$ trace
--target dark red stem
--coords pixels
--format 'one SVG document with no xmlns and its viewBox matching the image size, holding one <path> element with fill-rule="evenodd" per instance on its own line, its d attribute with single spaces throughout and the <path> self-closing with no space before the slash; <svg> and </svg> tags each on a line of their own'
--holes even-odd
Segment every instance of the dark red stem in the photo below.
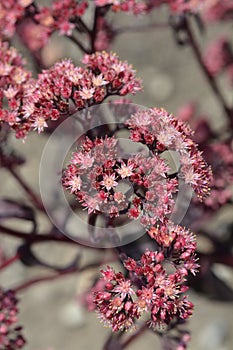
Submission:
<svg viewBox="0 0 233 350">
<path fill-rule="evenodd" d="M 0 270 L 1 270 L 9 266 L 13 263 L 18 260 L 20 256 L 18 255 L 20 254 L 17 254 L 12 257 L 3 262 L 2 266 L 1 264 L 0 266 Z"/>
<path fill-rule="evenodd" d="M 78 272 L 80 273 L 88 269 L 96 268 L 97 267 L 101 265 L 109 262 L 109 259 L 107 262 L 103 261 L 92 263 L 81 268 L 80 268 L 76 266 L 72 268 L 62 271 L 58 272 L 60 273 L 46 275 L 41 277 L 31 279 L 28 281 L 24 282 L 16 287 L 11 289 L 16 293 L 17 293 L 36 284 L 41 282 L 52 281 L 63 277 L 64 276 L 74 273 Z"/>
<path fill-rule="evenodd" d="M 31 188 L 19 174 L 19 173 L 14 170 L 14 168 L 10 167 L 9 166 L 8 170 L 14 177 L 24 190 L 36 207 L 38 209 L 44 212 L 45 212 L 45 209 L 41 200 L 39 197 Z"/>
<path fill-rule="evenodd" d="M 52 233 L 38 234 L 34 234 L 34 235 L 26 233 L 0 225 L 0 230 L 1 234 L 4 234 L 12 236 L 16 238 L 22 239 L 29 243 L 29 244 L 33 244 L 45 242 L 52 241 L 59 243 L 63 243 L 74 244 L 83 246 L 88 249 L 100 249 L 102 248 L 97 248 L 87 245 L 90 244 L 86 241 L 81 239 L 77 242 L 67 237 L 59 231 L 58 230 L 56 235 L 56 233 L 50 234 Z"/>
<path fill-rule="evenodd" d="M 129 345 L 140 336 L 143 334 L 146 329 L 148 329 L 148 326 L 146 322 L 145 322 L 139 329 L 124 341 L 121 346 L 122 348 L 123 349 L 127 347 Z"/>
</svg>

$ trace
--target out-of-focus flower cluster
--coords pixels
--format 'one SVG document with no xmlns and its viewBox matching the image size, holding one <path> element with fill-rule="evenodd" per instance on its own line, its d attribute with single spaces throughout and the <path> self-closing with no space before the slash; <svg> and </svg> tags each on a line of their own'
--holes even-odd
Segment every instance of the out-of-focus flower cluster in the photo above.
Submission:
<svg viewBox="0 0 233 350">
<path fill-rule="evenodd" d="M 204 62 L 210 74 L 215 76 L 223 71 L 227 71 L 226 72 L 229 76 L 231 82 L 233 82 L 233 52 L 230 43 L 229 39 L 225 37 L 220 37 L 209 46 L 206 51 L 204 57 Z"/>
<path fill-rule="evenodd" d="M 16 27 L 17 21 L 24 17 L 26 10 L 27 7 L 30 6 L 33 1 L 34 0 L 8 0 L 6 1 L 1 1 L 0 6 L 0 40 L 7 38 L 11 38 L 14 35 Z"/>
<path fill-rule="evenodd" d="M 185 182 L 191 186 L 201 200 L 207 196 L 209 191 L 209 186 L 212 176 L 211 170 L 206 164 L 197 148 L 196 144 L 190 139 L 191 131 L 182 123 L 178 121 L 164 110 L 155 108 L 138 112 L 130 117 L 126 126 L 131 130 L 130 138 L 133 142 L 145 144 L 148 148 L 149 155 L 141 153 L 125 159 L 120 152 L 120 145 L 116 137 L 97 138 L 93 140 L 87 138 L 82 141 L 80 148 L 74 153 L 71 161 L 63 175 L 63 184 L 79 201 L 84 207 L 88 209 L 88 213 L 105 213 L 111 217 L 116 217 L 123 213 L 127 213 L 130 219 L 140 219 L 141 224 L 148 229 L 152 226 L 166 221 L 173 208 L 174 202 L 173 195 L 178 189 L 178 175 L 183 178 Z M 170 177 L 169 173 L 171 168 L 162 157 L 164 151 L 172 150 L 177 152 L 179 156 L 179 167 Z M 122 191 L 122 185 L 128 186 L 127 190 Z"/>
<path fill-rule="evenodd" d="M 16 298 L 13 291 L 7 290 L 9 291 L 3 291 L 0 287 L 0 350 L 15 350 L 20 349 L 24 346 L 25 342 L 24 338 L 21 332 L 21 327 L 17 325 L 18 320 L 17 317 L 18 312 L 17 305 L 18 300 Z"/>
<path fill-rule="evenodd" d="M 207 22 L 223 21 L 228 20 L 232 20 L 233 16 L 233 0 L 206 0 L 207 5 L 202 12 L 202 18 Z"/>
<path fill-rule="evenodd" d="M 168 5 L 172 13 L 177 14 L 182 14 L 187 12 L 192 13 L 200 13 L 206 21 L 213 21 L 233 18 L 232 17 L 233 4 L 232 0 L 95 0 L 95 4 L 100 7 L 107 6 L 111 6 L 112 10 L 116 12 L 122 11 L 132 13 L 136 15 L 146 13 L 154 9 L 163 5 Z"/>
<path fill-rule="evenodd" d="M 94 292 L 94 301 L 98 313 L 102 321 L 107 325 L 111 327 L 113 331 L 124 330 L 131 328 L 140 317 L 145 313 L 149 314 L 149 318 L 147 322 L 148 326 L 157 329 L 161 326 L 168 325 L 175 319 L 186 319 L 192 314 L 193 304 L 187 300 L 187 296 L 183 294 L 189 289 L 184 283 L 190 270 L 194 275 L 198 266 L 195 255 L 196 245 L 194 236 L 188 231 L 181 227 L 169 223 L 161 230 L 157 229 L 149 232 L 150 236 L 155 239 L 158 245 L 157 251 L 146 250 L 138 261 L 128 257 L 124 262 L 124 266 L 129 273 L 130 279 L 126 279 L 121 272 L 117 273 L 109 267 L 102 271 L 103 279 L 105 283 L 103 290 Z"/>
<path fill-rule="evenodd" d="M 24 24 L 28 29 L 32 28 L 32 23 L 27 22 L 28 18 L 34 21 L 34 32 L 39 31 L 48 37 L 50 35 L 57 29 L 61 35 L 70 35 L 75 27 L 75 23 L 79 17 L 81 17 L 85 12 L 89 2 L 85 0 L 60 0 L 54 1 L 50 7 L 41 7 L 39 6 L 31 0 L 10 0 L 1 2 L 0 7 L 0 38 L 11 38 L 14 34 L 20 21 L 27 19 Z"/>
<path fill-rule="evenodd" d="M 16 137 L 25 137 L 28 132 L 33 129 L 42 132 L 47 125 L 48 120 L 56 120 L 62 115 L 68 116 L 74 112 L 101 102 L 109 96 L 114 95 L 119 95 L 124 96 L 129 93 L 133 94 L 141 89 L 140 80 L 135 77 L 135 73 L 131 66 L 126 62 L 122 62 L 115 54 L 103 52 L 98 52 L 92 55 L 85 55 L 83 61 L 85 67 L 77 67 L 69 60 L 64 60 L 57 63 L 48 70 L 43 70 L 35 80 L 31 79 L 29 73 L 22 68 L 23 63 L 20 56 L 17 54 L 15 49 L 9 47 L 3 43 L 1 47 L 1 64 L 2 74 L 0 75 L 2 91 L 2 103 L 5 96 L 8 101 L 9 110 L 5 109 L 3 105 L 1 107 L 1 116 L 0 120 L 7 122 L 16 132 Z M 71 101 L 73 104 L 73 112 L 68 108 Z"/>
<path fill-rule="evenodd" d="M 88 1 L 84 0 L 77 0 L 79 1 L 71 0 L 57 0 L 52 3 L 51 7 L 44 7 L 40 8 L 38 13 L 35 14 L 35 20 L 39 22 L 42 25 L 48 28 L 52 32 L 58 30 L 60 35 L 71 35 L 74 28 L 78 18 L 83 16 L 88 6 Z"/>
<path fill-rule="evenodd" d="M 200 149 L 204 152 L 206 161 L 210 164 L 213 172 L 213 177 L 211 181 L 211 191 L 209 196 L 200 204 L 195 200 L 195 204 L 199 206 L 203 206 L 207 209 L 217 210 L 217 209 L 232 199 L 232 192 L 231 187 L 233 183 L 233 145 L 231 140 L 222 141 L 216 140 L 215 136 L 208 122 L 208 117 L 204 115 L 197 115 L 196 106 L 192 103 L 188 103 L 179 110 L 177 114 L 180 120 L 189 121 L 190 124 L 195 131 L 195 133 L 192 137 L 194 141 L 198 143 Z"/>
</svg>

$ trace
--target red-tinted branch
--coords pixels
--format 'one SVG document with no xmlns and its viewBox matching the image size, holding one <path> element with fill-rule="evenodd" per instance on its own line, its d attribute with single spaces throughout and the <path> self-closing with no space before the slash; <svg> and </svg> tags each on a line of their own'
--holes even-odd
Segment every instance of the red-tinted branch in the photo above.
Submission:
<svg viewBox="0 0 233 350">
<path fill-rule="evenodd" d="M 84 45 L 76 38 L 72 35 L 70 36 L 65 36 L 69 39 L 76 45 L 77 45 L 82 52 L 89 54 L 91 53 L 90 50 L 90 49 L 84 47 Z"/>
<path fill-rule="evenodd" d="M 88 249 L 100 249 L 102 248 L 97 248 L 90 246 L 89 247 L 89 242 L 79 238 L 78 242 L 71 239 L 67 237 L 59 231 L 58 230 L 56 235 L 56 233 L 50 234 L 52 233 L 38 234 L 34 234 L 34 235 L 26 233 L 13 229 L 3 226 L 5 225 L 0 225 L 0 230 L 1 234 L 4 234 L 12 236 L 16 238 L 22 239 L 29 243 L 29 244 L 33 244 L 51 241 L 59 243 L 66 243 L 70 244 L 83 246 Z"/>
<path fill-rule="evenodd" d="M 122 349 L 126 348 L 129 345 L 140 336 L 143 334 L 146 329 L 148 329 L 148 326 L 146 322 L 139 328 L 139 329 L 130 336 L 123 342 L 121 346 L 122 346 Z"/>
<path fill-rule="evenodd" d="M 0 266 L 0 270 L 1 270 L 9 266 L 13 263 L 18 260 L 20 256 L 18 255 L 20 254 L 17 254 L 12 257 L 3 262 L 2 266 L 1 264 Z"/>
<path fill-rule="evenodd" d="M 33 203 L 36 207 L 38 209 L 45 212 L 45 210 L 42 202 L 38 195 L 35 193 L 34 192 L 31 188 L 19 174 L 19 173 L 14 170 L 15 169 L 11 167 L 6 169 L 8 169 L 8 170 L 14 177 L 20 185 L 24 190 Z"/>
<path fill-rule="evenodd" d="M 77 272 L 81 273 L 82 272 L 88 269 L 96 268 L 97 267 L 114 260 L 109 260 L 107 261 L 103 261 L 92 263 L 81 268 L 77 267 L 77 266 L 60 272 L 55 274 L 51 274 L 36 278 L 31 279 L 28 281 L 24 282 L 16 287 L 11 289 L 16 293 L 17 293 L 34 285 L 41 282 L 52 281 Z"/>
</svg>

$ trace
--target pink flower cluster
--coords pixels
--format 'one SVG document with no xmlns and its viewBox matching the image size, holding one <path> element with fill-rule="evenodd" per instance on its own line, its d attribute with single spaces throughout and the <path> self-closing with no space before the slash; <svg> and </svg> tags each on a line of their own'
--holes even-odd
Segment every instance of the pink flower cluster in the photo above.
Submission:
<svg viewBox="0 0 233 350">
<path fill-rule="evenodd" d="M 135 142 L 141 142 L 147 145 L 150 150 L 155 154 L 158 154 L 167 150 L 174 150 L 179 154 L 180 170 L 179 169 L 180 175 L 184 179 L 185 183 L 190 184 L 201 200 L 207 196 L 210 190 L 209 185 L 212 178 L 212 173 L 210 167 L 207 166 L 201 154 L 196 145 L 191 138 L 192 132 L 183 122 L 179 121 L 163 109 L 155 108 L 148 110 L 139 112 L 129 118 L 128 125 L 131 132 L 131 140 Z"/>
<path fill-rule="evenodd" d="M 204 9 L 202 13 L 202 18 L 207 22 L 213 22 L 221 20 L 223 21 L 226 20 L 232 20 L 233 16 L 233 0 L 205 0 L 207 1 L 207 5 Z"/>
<path fill-rule="evenodd" d="M 18 137 L 21 133 L 19 126 L 26 123 L 22 120 L 21 110 L 22 100 L 32 81 L 31 75 L 24 67 L 24 61 L 18 53 L 15 48 L 9 46 L 7 42 L 0 42 L 0 109 L 0 122 L 5 122 L 18 131 Z M 7 109 L 4 107 L 7 106 Z"/>
<path fill-rule="evenodd" d="M 0 6 L 0 40 L 7 38 L 11 38 L 14 35 L 16 27 L 17 22 L 25 15 L 26 8 L 34 1 L 32 0 L 8 0 L 6 1 L 1 1 Z"/>
<path fill-rule="evenodd" d="M 88 214 L 102 212 L 106 213 L 111 217 L 116 217 L 126 211 L 128 214 L 129 218 L 136 219 L 140 217 L 141 223 L 145 226 L 149 226 L 156 223 L 159 219 L 162 222 L 167 214 L 170 213 L 173 203 L 172 194 L 177 191 L 177 180 L 166 178 L 166 174 L 169 168 L 164 161 L 157 156 L 153 155 L 146 157 L 140 154 L 126 160 L 118 155 L 120 147 L 118 140 L 113 137 L 109 138 L 103 139 L 95 139 L 93 142 L 87 137 L 82 144 L 80 151 L 73 153 L 73 157 L 63 176 L 63 184 L 70 192 L 75 194 L 84 207 L 88 209 Z M 125 192 L 120 189 L 123 184 L 129 187 L 128 191 Z M 133 194 L 130 189 L 133 185 Z"/>
<path fill-rule="evenodd" d="M 219 143 L 215 143 L 210 145 L 206 153 L 207 154 L 207 158 L 212 167 L 214 176 L 211 186 L 211 192 L 209 197 L 205 199 L 204 204 L 208 207 L 214 210 L 218 209 L 220 207 L 226 203 L 231 199 L 233 194 L 231 188 L 233 181 L 233 145 L 228 142 L 223 142 Z"/>
<path fill-rule="evenodd" d="M 193 103 L 188 103 L 181 108 L 177 114 L 180 119 L 188 121 L 194 130 L 193 140 L 199 144 L 199 148 L 205 153 L 205 157 L 213 172 L 213 177 L 211 183 L 211 190 L 210 194 L 201 204 L 201 207 L 205 206 L 205 209 L 209 209 L 216 210 L 220 207 L 228 202 L 232 197 L 232 192 L 231 187 L 233 183 L 233 144 L 229 141 L 216 142 L 214 134 L 208 122 L 207 123 L 208 116 L 202 115 L 198 115 L 196 112 L 196 105 Z M 198 201 L 194 200 L 196 205 L 200 206 Z"/>
<path fill-rule="evenodd" d="M 115 54 L 103 52 L 97 52 L 91 55 L 86 55 L 83 60 L 85 67 L 77 67 L 69 60 L 64 60 L 57 63 L 49 69 L 41 72 L 36 80 L 29 80 L 29 75 L 20 65 L 22 65 L 17 54 L 15 60 L 8 58 L 6 44 L 2 44 L 2 69 L 3 71 L 2 84 L 10 104 L 10 111 L 1 109 L 1 120 L 7 122 L 12 128 L 16 130 L 16 137 L 25 137 L 29 130 L 36 130 L 40 133 L 48 126 L 47 122 L 50 120 L 56 120 L 61 116 L 68 116 L 74 112 L 101 102 L 109 96 L 114 95 L 125 95 L 129 93 L 135 93 L 141 89 L 140 80 L 135 77 L 135 73 L 131 66 L 126 62 L 122 62 Z M 72 113 L 69 109 L 69 102 L 73 103 L 74 107 Z M 15 49 L 9 49 L 13 54 Z"/>
<path fill-rule="evenodd" d="M 9 290 L 4 292 L 0 287 L 0 350 L 15 350 L 20 349 L 25 345 L 25 341 L 21 333 L 21 326 L 16 325 L 17 321 L 17 315 L 18 311 L 17 306 L 17 300 L 13 292 Z"/>
<path fill-rule="evenodd" d="M 174 195 L 178 190 L 178 180 L 180 176 L 192 187 L 197 194 L 199 199 L 203 200 L 209 193 L 209 185 L 212 179 L 212 172 L 203 159 L 201 153 L 190 137 L 191 132 L 182 122 L 178 122 L 174 117 L 162 109 L 155 108 L 135 113 L 129 119 L 126 126 L 131 130 L 130 139 L 134 142 L 145 143 L 149 150 L 148 156 L 141 153 L 127 159 L 120 154 L 120 144 L 115 137 L 96 138 L 94 141 L 86 137 L 81 143 L 77 151 L 73 153 L 71 163 L 63 173 L 63 186 L 70 191 L 84 207 L 88 209 L 88 214 L 95 213 L 104 213 L 113 218 L 118 216 L 122 213 L 127 213 L 130 219 L 140 219 L 140 223 L 148 230 L 154 226 L 166 222 L 169 215 L 172 211 L 174 203 Z M 164 150 L 175 150 L 179 156 L 179 168 L 171 177 L 169 174 L 170 166 L 162 157 Z M 127 190 L 122 191 L 122 185 L 126 186 Z"/>
<path fill-rule="evenodd" d="M 60 35 L 71 35 L 74 28 L 76 22 L 79 17 L 83 16 L 88 6 L 88 1 L 84 0 L 77 0 L 79 1 L 71 0 L 57 0 L 52 3 L 51 7 L 42 7 L 39 11 L 35 16 L 35 20 L 36 20 L 42 25 L 48 28 L 52 32 L 58 30 Z"/>
<path fill-rule="evenodd" d="M 220 37 L 209 46 L 206 51 L 203 59 L 206 66 L 208 70 L 212 75 L 216 75 L 225 70 L 227 71 L 231 67 L 233 67 L 233 54 L 230 43 L 229 39 L 225 37 Z"/>
<path fill-rule="evenodd" d="M 96 306 L 99 316 L 106 325 L 111 327 L 113 331 L 126 330 L 134 326 L 137 319 L 141 318 L 144 313 L 149 314 L 148 326 L 155 329 L 162 325 L 169 325 L 171 321 L 176 318 L 187 319 L 192 314 L 193 304 L 187 300 L 187 296 L 183 294 L 189 288 L 184 284 L 189 270 L 194 274 L 198 266 L 195 255 L 196 244 L 194 236 L 190 232 L 179 226 L 175 226 L 169 222 L 166 228 L 164 226 L 163 232 L 151 236 L 157 241 L 159 247 L 157 251 L 152 251 L 146 250 L 138 261 L 128 257 L 124 262 L 124 266 L 129 273 L 131 279 L 126 279 L 121 272 L 117 273 L 109 267 L 101 271 L 105 285 L 103 290 L 95 292 L 94 302 Z M 165 245 L 160 239 L 166 235 L 169 237 L 169 245 L 166 238 Z"/>
</svg>

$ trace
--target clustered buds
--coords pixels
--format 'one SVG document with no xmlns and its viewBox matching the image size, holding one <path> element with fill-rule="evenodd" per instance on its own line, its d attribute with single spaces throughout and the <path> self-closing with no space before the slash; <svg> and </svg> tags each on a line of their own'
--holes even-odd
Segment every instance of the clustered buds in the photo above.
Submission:
<svg viewBox="0 0 233 350">
<path fill-rule="evenodd" d="M 3 291 L 0 287 L 0 350 L 16 350 L 20 349 L 24 346 L 25 342 L 24 338 L 21 333 L 21 327 L 17 325 L 17 312 L 18 314 L 17 303 L 18 301 L 15 296 L 13 291 L 7 290 L 9 291 Z"/>
<path fill-rule="evenodd" d="M 201 200 L 208 195 L 210 189 L 209 184 L 212 178 L 212 173 L 210 167 L 207 166 L 201 154 L 196 145 L 191 138 L 192 132 L 183 122 L 179 121 L 163 109 L 155 108 L 148 111 L 140 111 L 131 117 L 128 122 L 128 126 L 131 132 L 131 140 L 135 142 L 141 142 L 147 145 L 150 150 L 155 154 L 163 152 L 167 150 L 174 150 L 179 154 L 180 170 L 180 175 L 186 183 L 192 186 L 199 198 Z"/>
<path fill-rule="evenodd" d="M 0 96 L 0 122 L 5 122 L 14 129 L 18 129 L 21 122 L 21 116 L 20 118 L 22 102 L 25 95 L 30 88 L 30 86 L 33 81 L 31 78 L 31 73 L 24 68 L 25 63 L 21 56 L 14 47 L 9 47 L 9 44 L 7 42 L 0 42 L 0 89 L 1 87 Z"/>
<path fill-rule="evenodd" d="M 162 232 L 158 230 L 156 234 L 148 233 L 155 239 L 158 244 L 158 250 L 154 251 L 146 250 L 138 262 L 132 258 L 127 258 L 124 262 L 125 269 L 129 272 L 130 279 L 126 279 L 121 272 L 116 273 L 110 266 L 101 272 L 105 285 L 102 291 L 95 292 L 94 302 L 99 316 L 104 323 L 112 328 L 113 331 L 126 330 L 134 326 L 137 319 L 141 318 L 145 312 L 149 317 L 147 323 L 150 328 L 157 329 L 161 326 L 168 325 L 175 319 L 187 319 L 192 313 L 193 305 L 184 294 L 189 288 L 183 284 L 189 271 L 195 274 L 197 266 L 195 254 L 196 244 L 194 236 L 188 231 L 181 227 L 169 223 L 166 231 L 165 227 Z"/>
<path fill-rule="evenodd" d="M 79 201 L 88 210 L 88 214 L 95 213 L 106 213 L 112 218 L 127 212 L 129 219 L 140 219 L 141 224 L 147 229 L 159 223 L 163 223 L 172 211 L 174 203 L 173 194 L 177 192 L 178 188 L 179 177 L 183 178 L 184 182 L 192 187 L 197 194 L 199 199 L 203 200 L 209 193 L 209 184 L 212 178 L 211 169 L 207 166 L 195 144 L 190 138 L 191 131 L 183 123 L 178 121 L 164 110 L 155 108 L 135 113 L 129 118 L 125 127 L 130 129 L 130 139 L 134 142 L 146 144 L 150 153 L 146 155 L 140 153 L 127 159 L 120 155 L 120 144 L 115 137 L 96 138 L 94 141 L 87 137 L 82 141 L 78 151 L 73 153 L 71 163 L 63 173 L 63 184 Z M 169 173 L 170 167 L 162 156 L 166 150 L 176 151 L 179 156 L 179 169 L 171 177 Z M 129 190 L 124 193 L 121 189 L 123 183 L 129 186 Z"/>
<path fill-rule="evenodd" d="M 102 321 L 115 331 L 128 329 L 134 326 L 137 320 L 145 313 L 150 315 L 148 326 L 155 328 L 164 325 L 168 325 L 176 319 L 187 319 L 192 313 L 193 305 L 183 293 L 189 288 L 184 284 L 189 272 L 195 275 L 198 268 L 197 259 L 195 254 L 196 244 L 194 235 L 183 227 L 174 225 L 169 218 L 174 202 L 173 194 L 177 192 L 179 176 L 188 184 L 192 186 L 201 201 L 208 195 L 212 174 L 191 138 L 192 132 L 185 124 L 179 121 L 162 109 L 155 108 L 147 110 L 138 111 L 127 120 L 125 127 L 131 131 L 129 137 L 132 142 L 146 145 L 149 155 L 142 152 L 126 159 L 117 138 L 109 137 L 91 139 L 87 137 L 83 139 L 77 151 L 73 153 L 71 162 L 65 171 L 63 177 L 63 184 L 90 213 L 104 213 L 112 219 L 126 212 L 130 219 L 139 219 L 145 230 L 157 247 L 156 251 L 146 250 L 139 260 L 129 257 L 124 260 L 124 266 L 130 278 L 128 280 L 121 272 L 117 273 L 109 267 L 102 271 L 103 279 L 94 295 L 94 303 Z M 179 156 L 179 168 L 175 174 L 169 176 L 170 167 L 163 157 L 164 151 L 175 150 Z M 122 182 L 130 184 L 130 190 L 125 192 L 121 191 Z"/>
<path fill-rule="evenodd" d="M 140 80 L 135 77 L 135 72 L 127 62 L 122 62 L 114 53 L 100 52 L 84 56 L 83 62 L 85 67 L 77 67 L 69 60 L 64 60 L 57 63 L 48 70 L 44 70 L 38 76 L 36 80 L 30 79 L 30 74 L 22 68 L 22 61 L 15 49 L 9 48 L 6 44 L 2 44 L 0 61 L 3 74 L 0 81 L 3 88 L 2 99 L 5 95 L 8 99 L 9 111 L 2 108 L 0 120 L 7 122 L 16 132 L 16 137 L 25 137 L 30 130 L 36 130 L 40 133 L 48 126 L 47 122 L 50 120 L 56 120 L 61 116 L 68 116 L 77 111 L 90 106 L 100 103 L 109 96 L 116 95 L 124 96 L 129 93 L 133 94 L 141 89 Z M 71 112 L 70 110 L 70 103 L 74 104 Z"/>
</svg>

